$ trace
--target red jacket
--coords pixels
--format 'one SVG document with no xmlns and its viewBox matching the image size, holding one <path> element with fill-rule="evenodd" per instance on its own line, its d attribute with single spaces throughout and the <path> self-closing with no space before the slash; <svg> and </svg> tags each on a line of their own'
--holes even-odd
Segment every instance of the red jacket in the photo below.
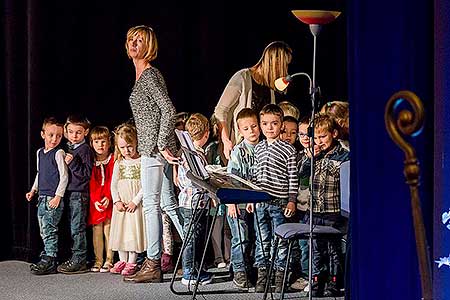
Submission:
<svg viewBox="0 0 450 300">
<path fill-rule="evenodd" d="M 88 219 L 88 225 L 92 225 L 99 224 L 103 222 L 107 219 L 111 219 L 112 215 L 112 209 L 113 205 L 111 193 L 111 182 L 114 165 L 114 155 L 110 154 L 109 158 L 104 161 L 95 161 L 93 165 L 92 172 L 89 185 L 90 189 L 90 201 Z M 105 211 L 99 212 L 95 207 L 95 202 L 100 201 L 106 196 L 109 200 L 109 204 Z"/>
</svg>

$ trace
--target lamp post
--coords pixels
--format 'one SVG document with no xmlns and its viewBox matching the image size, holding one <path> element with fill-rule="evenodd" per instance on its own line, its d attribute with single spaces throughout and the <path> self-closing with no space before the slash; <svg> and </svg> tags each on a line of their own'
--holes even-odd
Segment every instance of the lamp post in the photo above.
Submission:
<svg viewBox="0 0 450 300">
<path fill-rule="evenodd" d="M 310 139 L 311 166 L 310 183 L 310 197 L 309 232 L 309 264 L 308 268 L 309 274 L 308 273 L 309 289 L 308 298 L 312 300 L 312 260 L 313 252 L 312 254 L 313 230 L 313 203 L 314 195 L 313 191 L 314 177 L 314 166 L 315 162 L 314 155 L 314 122 L 316 101 L 315 100 L 318 89 L 315 82 L 316 76 L 316 65 L 317 43 L 317 38 L 323 25 L 333 22 L 341 13 L 337 11 L 311 10 L 293 10 L 292 12 L 299 21 L 308 25 L 313 36 L 313 64 L 312 79 L 307 73 L 296 73 L 276 80 L 276 87 L 280 90 L 284 90 L 292 79 L 294 77 L 298 75 L 306 75 L 310 81 L 310 90 L 312 106 L 310 125 L 308 132 Z"/>
</svg>

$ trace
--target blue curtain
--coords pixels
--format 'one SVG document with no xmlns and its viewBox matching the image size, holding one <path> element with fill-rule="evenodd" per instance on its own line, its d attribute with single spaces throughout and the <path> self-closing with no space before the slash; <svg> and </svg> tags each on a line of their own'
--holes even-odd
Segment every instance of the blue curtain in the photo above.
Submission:
<svg viewBox="0 0 450 300">
<path fill-rule="evenodd" d="M 433 2 L 418 0 L 397 0 L 361 1 L 353 0 L 348 3 L 347 19 L 348 23 L 348 85 L 350 109 L 351 142 L 351 212 L 352 216 L 351 229 L 351 242 L 352 242 L 350 283 L 351 299 L 421 299 L 420 280 L 414 235 L 409 188 L 406 184 L 403 174 L 403 166 L 404 154 L 390 138 L 385 128 L 384 117 L 385 104 L 396 91 L 409 90 L 417 94 L 424 103 L 426 114 L 424 129 L 420 135 L 412 139 L 407 139 L 416 149 L 421 169 L 421 180 L 420 193 L 429 246 L 432 240 L 433 199 L 433 153 L 434 149 L 433 128 L 434 109 L 433 84 Z"/>
</svg>

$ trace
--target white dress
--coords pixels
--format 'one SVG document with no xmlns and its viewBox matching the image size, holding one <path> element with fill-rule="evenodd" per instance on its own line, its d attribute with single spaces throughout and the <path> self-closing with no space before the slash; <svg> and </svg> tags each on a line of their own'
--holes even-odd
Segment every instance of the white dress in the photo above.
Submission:
<svg viewBox="0 0 450 300">
<path fill-rule="evenodd" d="M 111 184 L 111 192 L 114 203 L 121 201 L 126 205 L 131 202 L 137 205 L 136 209 L 133 213 L 125 212 L 119 212 L 114 204 L 111 222 L 110 237 L 110 248 L 114 251 L 134 251 L 139 253 L 146 250 L 145 227 L 144 216 L 142 206 L 142 194 L 140 174 L 141 174 L 141 158 L 135 159 L 123 159 L 115 161 Z"/>
</svg>

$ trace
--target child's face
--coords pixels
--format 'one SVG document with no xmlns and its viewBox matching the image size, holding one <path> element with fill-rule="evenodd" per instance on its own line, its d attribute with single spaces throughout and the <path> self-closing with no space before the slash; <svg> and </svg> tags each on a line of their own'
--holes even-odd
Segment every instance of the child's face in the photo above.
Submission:
<svg viewBox="0 0 450 300">
<path fill-rule="evenodd" d="M 85 129 L 83 126 L 74 124 L 68 124 L 66 128 L 66 136 L 70 143 L 75 144 L 79 143 L 83 141 L 87 135 L 89 131 L 89 129 Z"/>
<path fill-rule="evenodd" d="M 98 156 L 106 155 L 109 154 L 110 150 L 110 142 L 108 139 L 100 138 L 98 139 L 96 139 L 92 140 L 92 146 L 95 152 Z"/>
<path fill-rule="evenodd" d="M 254 117 L 248 117 L 246 118 L 242 118 L 237 121 L 238 125 L 239 132 L 243 137 L 245 140 L 251 144 L 257 144 L 259 141 L 260 131 L 257 119 Z"/>
<path fill-rule="evenodd" d="M 41 136 L 44 140 L 45 148 L 45 150 L 50 150 L 56 147 L 60 144 L 63 134 L 63 127 L 52 124 L 53 125 L 49 125 L 45 126 L 44 130 L 41 131 Z"/>
<path fill-rule="evenodd" d="M 260 121 L 261 129 L 264 135 L 267 139 L 270 142 L 277 139 L 279 137 L 282 125 L 282 122 L 280 116 L 272 114 L 264 114 L 260 116 Z"/>
<path fill-rule="evenodd" d="M 124 158 L 125 159 L 133 159 L 138 157 L 138 155 L 136 149 L 136 143 L 127 143 L 123 138 L 119 137 L 118 136 L 117 143 L 117 147 L 118 147 L 121 154 Z"/>
<path fill-rule="evenodd" d="M 297 123 L 288 121 L 284 121 L 283 124 L 284 128 L 282 130 L 280 135 L 280 139 L 291 144 L 292 146 L 295 142 L 297 137 L 298 126 Z"/>
<path fill-rule="evenodd" d="M 301 144 L 304 148 L 309 148 L 310 146 L 310 139 L 308 135 L 308 124 L 306 123 L 301 123 L 300 122 L 298 131 L 299 139 L 299 140 Z"/>
<path fill-rule="evenodd" d="M 315 128 L 314 134 L 314 138 L 315 144 L 319 146 L 321 152 L 322 151 L 327 151 L 333 143 L 334 140 L 337 136 L 337 130 L 333 130 L 333 132 L 331 132 L 325 129 L 326 128 L 322 128 L 318 127 L 320 128 Z"/>
<path fill-rule="evenodd" d="M 199 147 L 203 147 L 207 142 L 209 138 L 209 131 L 210 130 L 206 131 L 201 139 L 197 141 L 194 141 L 194 143 L 196 143 Z"/>
</svg>

